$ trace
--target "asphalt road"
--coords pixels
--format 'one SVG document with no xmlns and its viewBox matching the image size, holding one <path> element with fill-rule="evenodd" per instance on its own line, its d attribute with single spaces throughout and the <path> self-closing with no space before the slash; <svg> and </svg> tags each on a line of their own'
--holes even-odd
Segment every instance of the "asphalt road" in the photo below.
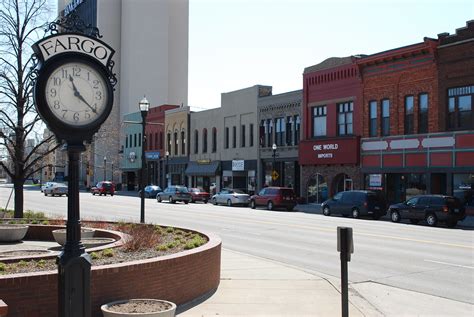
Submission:
<svg viewBox="0 0 474 317">
<path fill-rule="evenodd" d="M 354 253 L 349 264 L 349 280 L 353 283 L 370 281 L 467 303 L 474 304 L 474 229 L 467 227 L 459 227 L 452 229 L 441 227 L 432 228 L 422 225 L 337 217 L 326 217 L 319 214 L 303 212 L 271 211 L 241 207 L 230 207 L 199 203 L 186 205 L 182 204 L 157 203 L 155 199 L 146 199 L 146 222 L 204 230 L 216 233 L 222 238 L 224 248 L 275 260 L 293 265 L 305 270 L 340 277 L 339 255 L 336 249 L 336 238 L 337 226 L 353 227 L 354 237 Z M 82 219 L 140 221 L 140 199 L 136 196 L 94 196 L 84 192 L 80 194 Z M 25 210 L 44 211 L 46 214 L 66 218 L 67 197 L 45 197 L 37 190 L 25 190 Z M 5 208 L 11 189 L 3 187 L 0 191 L 0 206 Z M 14 204 L 10 201 L 9 209 Z"/>
</svg>

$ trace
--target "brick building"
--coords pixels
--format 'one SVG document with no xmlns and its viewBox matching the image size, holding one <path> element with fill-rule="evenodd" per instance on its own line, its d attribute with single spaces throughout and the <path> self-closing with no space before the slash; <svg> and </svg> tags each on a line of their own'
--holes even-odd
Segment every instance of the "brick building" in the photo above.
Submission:
<svg viewBox="0 0 474 317">
<path fill-rule="evenodd" d="M 164 128 L 165 116 L 165 111 L 180 107 L 176 105 L 161 105 L 161 106 L 150 108 L 147 117 L 147 123 L 145 133 L 147 140 L 145 151 L 145 154 L 147 162 L 147 184 L 154 184 L 164 186 L 165 182 L 164 160 L 166 159 L 165 144 L 165 132 Z"/>
<path fill-rule="evenodd" d="M 474 158 L 467 164 L 464 156 L 473 157 L 469 150 L 474 144 L 473 135 L 465 131 L 466 125 L 451 128 L 460 132 L 446 131 L 449 105 L 454 102 L 457 116 L 460 109 L 465 110 L 466 106 L 459 106 L 461 95 L 463 102 L 472 102 L 472 94 L 469 95 L 464 87 L 471 87 L 474 82 L 464 73 L 463 80 L 459 80 L 460 56 L 456 57 L 446 49 L 437 45 L 450 36 L 443 34 L 439 40 L 425 38 L 423 42 L 371 55 L 357 61 L 363 81 L 363 104 L 361 152 L 361 164 L 365 188 L 383 190 L 389 202 L 405 200 L 417 194 L 430 193 L 448 194 L 453 193 L 453 172 L 468 169 L 473 165 Z M 437 71 L 441 56 L 450 56 L 452 62 L 448 62 L 446 57 L 441 58 L 444 70 Z M 460 47 L 470 43 L 460 40 Z M 456 78 L 453 82 L 447 81 L 442 78 Z M 462 67 L 468 68 L 465 59 Z M 463 50 L 459 49 L 461 55 L 466 54 Z M 453 122 L 457 124 L 459 116 Z"/>
<path fill-rule="evenodd" d="M 362 83 L 356 62 L 361 56 L 350 56 L 343 58 L 330 58 L 319 64 L 305 68 L 303 76 L 302 138 L 299 148 L 299 162 L 301 166 L 301 194 L 310 203 L 318 203 L 340 191 L 360 188 L 359 155 L 359 137 L 361 133 L 361 127 L 359 118 L 362 118 Z"/>
</svg>

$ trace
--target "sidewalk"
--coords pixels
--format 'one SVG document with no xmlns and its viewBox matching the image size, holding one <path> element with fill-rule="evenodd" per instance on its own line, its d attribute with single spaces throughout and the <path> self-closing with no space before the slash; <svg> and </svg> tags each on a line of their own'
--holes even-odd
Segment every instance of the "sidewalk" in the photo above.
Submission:
<svg viewBox="0 0 474 317">
<path fill-rule="evenodd" d="M 303 271 L 285 264 L 224 249 L 222 253 L 221 282 L 216 292 L 202 299 L 178 307 L 177 316 L 183 317 L 222 316 L 290 316 L 300 317 L 307 316 L 341 316 L 340 280 L 335 278 Z M 369 282 L 349 285 L 349 316 L 474 316 L 474 306 L 438 297 L 391 287 L 376 283 Z"/>
</svg>

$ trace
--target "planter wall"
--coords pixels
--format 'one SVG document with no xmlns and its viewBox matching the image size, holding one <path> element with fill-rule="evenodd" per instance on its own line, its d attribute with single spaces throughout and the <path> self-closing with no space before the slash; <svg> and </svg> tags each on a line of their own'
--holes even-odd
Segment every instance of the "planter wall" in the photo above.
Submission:
<svg viewBox="0 0 474 317">
<path fill-rule="evenodd" d="M 157 258 L 102 266 L 93 267 L 91 274 L 91 296 L 92 316 L 101 316 L 100 306 L 106 303 L 122 299 L 135 298 L 158 298 L 170 301 L 180 305 L 202 296 L 218 287 L 220 279 L 221 253 L 221 239 L 215 235 L 203 233 L 209 238 L 209 242 L 198 248 Z M 57 287 L 58 279 L 56 271 L 0 276 L 0 298 L 8 303 L 9 311 L 8 317 L 38 316 L 58 317 Z"/>
</svg>

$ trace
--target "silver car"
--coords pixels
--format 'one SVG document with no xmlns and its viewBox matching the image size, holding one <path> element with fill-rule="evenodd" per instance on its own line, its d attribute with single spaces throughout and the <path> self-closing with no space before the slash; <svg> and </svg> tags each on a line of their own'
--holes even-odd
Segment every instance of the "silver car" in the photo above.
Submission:
<svg viewBox="0 0 474 317">
<path fill-rule="evenodd" d="M 248 206 L 250 201 L 250 196 L 242 191 L 237 189 L 223 188 L 221 191 L 212 196 L 211 201 L 214 205 L 222 204 L 226 204 L 228 206 L 239 205 Z"/>
<path fill-rule="evenodd" d="M 49 195 L 54 196 L 58 195 L 59 196 L 65 195 L 66 197 L 68 194 L 68 187 L 66 184 L 53 182 L 49 182 L 43 189 L 43 192 L 46 197 L 49 193 Z"/>
</svg>

